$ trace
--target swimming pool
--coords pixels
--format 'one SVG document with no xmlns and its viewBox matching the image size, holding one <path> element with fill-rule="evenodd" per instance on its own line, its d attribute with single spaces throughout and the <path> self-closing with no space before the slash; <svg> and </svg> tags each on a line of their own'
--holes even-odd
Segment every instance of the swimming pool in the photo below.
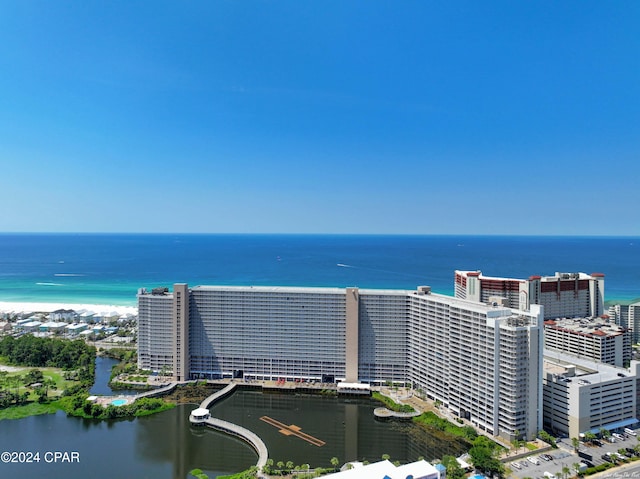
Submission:
<svg viewBox="0 0 640 479">
<path fill-rule="evenodd" d="M 114 399 L 116 400 L 112 400 L 110 404 L 116 406 L 121 406 L 126 404 L 128 400 L 124 399 Z"/>
</svg>

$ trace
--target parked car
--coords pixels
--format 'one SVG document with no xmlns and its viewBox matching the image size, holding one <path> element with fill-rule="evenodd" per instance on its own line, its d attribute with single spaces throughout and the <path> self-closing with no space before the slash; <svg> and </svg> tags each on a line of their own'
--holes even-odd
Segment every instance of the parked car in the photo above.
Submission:
<svg viewBox="0 0 640 479">
<path fill-rule="evenodd" d="M 519 470 L 523 468 L 522 467 L 518 462 L 514 462 L 513 461 L 512 466 Z"/>
<path fill-rule="evenodd" d="M 625 449 L 628 454 L 630 454 L 629 457 L 631 457 L 637 455 L 635 450 L 632 448 L 627 447 Z"/>
<path fill-rule="evenodd" d="M 637 434 L 634 430 L 627 428 L 624 429 L 625 434 L 632 436 L 637 436 Z"/>
<path fill-rule="evenodd" d="M 535 465 L 540 465 L 540 461 L 537 458 L 533 457 L 527 457 L 527 460 L 531 463 Z"/>
<path fill-rule="evenodd" d="M 606 462 L 614 462 L 611 456 L 607 453 L 606 453 L 601 456 L 601 459 Z"/>
</svg>

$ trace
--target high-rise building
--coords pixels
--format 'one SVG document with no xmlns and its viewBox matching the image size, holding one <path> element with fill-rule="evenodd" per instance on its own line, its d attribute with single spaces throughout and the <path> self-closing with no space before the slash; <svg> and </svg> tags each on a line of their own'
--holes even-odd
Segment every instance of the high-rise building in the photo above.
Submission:
<svg viewBox="0 0 640 479">
<path fill-rule="evenodd" d="M 509 307 L 525 311 L 529 309 L 531 305 L 536 304 L 544 306 L 544 319 L 584 317 L 597 317 L 603 315 L 604 301 L 604 274 L 595 272 L 590 275 L 583 273 L 557 273 L 553 276 L 531 276 L 527 279 L 519 279 L 483 276 L 480 271 L 455 271 L 454 290 L 455 297 L 473 301 L 488 302 L 493 297 L 505 298 Z"/>
<path fill-rule="evenodd" d="M 617 304 L 609 307 L 609 315 L 615 322 L 623 327 L 632 330 L 632 342 L 635 344 L 640 343 L 640 302 L 627 305 Z"/>
<path fill-rule="evenodd" d="M 203 286 L 191 288 L 179 283 L 171 294 L 163 289 L 139 292 L 139 368 L 155 370 L 170 369 L 176 379 L 241 377 L 262 380 L 278 379 L 380 384 L 390 381 L 408 384 L 428 397 L 440 400 L 452 412 L 491 434 L 511 439 L 517 433 L 529 438 L 534 437 L 542 424 L 542 308 L 532 305 L 527 312 L 430 293 L 429 287 L 419 287 L 416 291 L 325 288 Z"/>
</svg>

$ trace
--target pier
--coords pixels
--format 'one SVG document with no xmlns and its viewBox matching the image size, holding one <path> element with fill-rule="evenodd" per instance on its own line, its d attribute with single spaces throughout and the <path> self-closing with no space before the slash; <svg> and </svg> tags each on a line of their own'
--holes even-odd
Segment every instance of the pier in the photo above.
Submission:
<svg viewBox="0 0 640 479">
<path fill-rule="evenodd" d="M 225 398 L 234 391 L 237 386 L 237 383 L 231 382 L 227 386 L 220 390 L 214 393 L 202 401 L 199 408 L 207 409 L 214 404 L 219 400 Z"/>
<path fill-rule="evenodd" d="M 286 425 L 268 416 L 263 416 L 259 419 L 279 429 L 279 432 L 283 434 L 288 436 L 293 435 L 310 443 L 313 445 L 320 447 L 326 444 L 325 442 L 321 440 L 303 432 L 299 426 L 295 425 Z"/>
<path fill-rule="evenodd" d="M 260 471 L 265 466 L 268 459 L 268 451 L 266 446 L 262 440 L 254 433 L 247 429 L 232 423 L 216 418 L 209 417 L 197 422 L 197 424 L 205 424 L 215 429 L 237 437 L 248 443 L 258 453 L 258 460 L 256 465 Z"/>
<path fill-rule="evenodd" d="M 268 459 L 268 451 L 266 446 L 262 440 L 253 432 L 241 426 L 216 418 L 211 417 L 208 407 L 231 394 L 237 388 L 237 383 L 231 382 L 227 386 L 204 399 L 201 403 L 199 408 L 191 412 L 189 420 L 193 425 L 206 425 L 222 432 L 238 437 L 246 442 L 255 450 L 258 455 L 258 460 L 256 466 L 260 472 L 265 465 Z"/>
</svg>

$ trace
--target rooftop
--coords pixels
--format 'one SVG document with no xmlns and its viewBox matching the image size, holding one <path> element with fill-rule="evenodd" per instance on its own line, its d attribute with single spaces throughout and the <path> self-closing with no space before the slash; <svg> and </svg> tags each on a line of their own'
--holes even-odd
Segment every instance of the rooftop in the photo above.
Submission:
<svg viewBox="0 0 640 479">
<path fill-rule="evenodd" d="M 633 375 L 629 369 L 614 366 L 589 360 L 582 357 L 576 356 L 561 352 L 544 349 L 544 355 L 543 368 L 545 372 L 549 372 L 553 374 L 561 375 L 565 374 L 577 381 L 582 381 L 586 384 L 595 384 L 608 381 L 620 379 L 622 377 L 631 377 Z M 575 367 L 575 377 L 569 373 L 572 367 Z"/>
<path fill-rule="evenodd" d="M 607 321 L 605 318 L 564 318 L 553 320 L 546 320 L 544 323 L 545 329 L 548 328 L 565 331 L 586 336 L 598 336 L 602 337 L 613 336 L 617 336 L 625 333 L 627 329 L 612 322 Z"/>
</svg>

